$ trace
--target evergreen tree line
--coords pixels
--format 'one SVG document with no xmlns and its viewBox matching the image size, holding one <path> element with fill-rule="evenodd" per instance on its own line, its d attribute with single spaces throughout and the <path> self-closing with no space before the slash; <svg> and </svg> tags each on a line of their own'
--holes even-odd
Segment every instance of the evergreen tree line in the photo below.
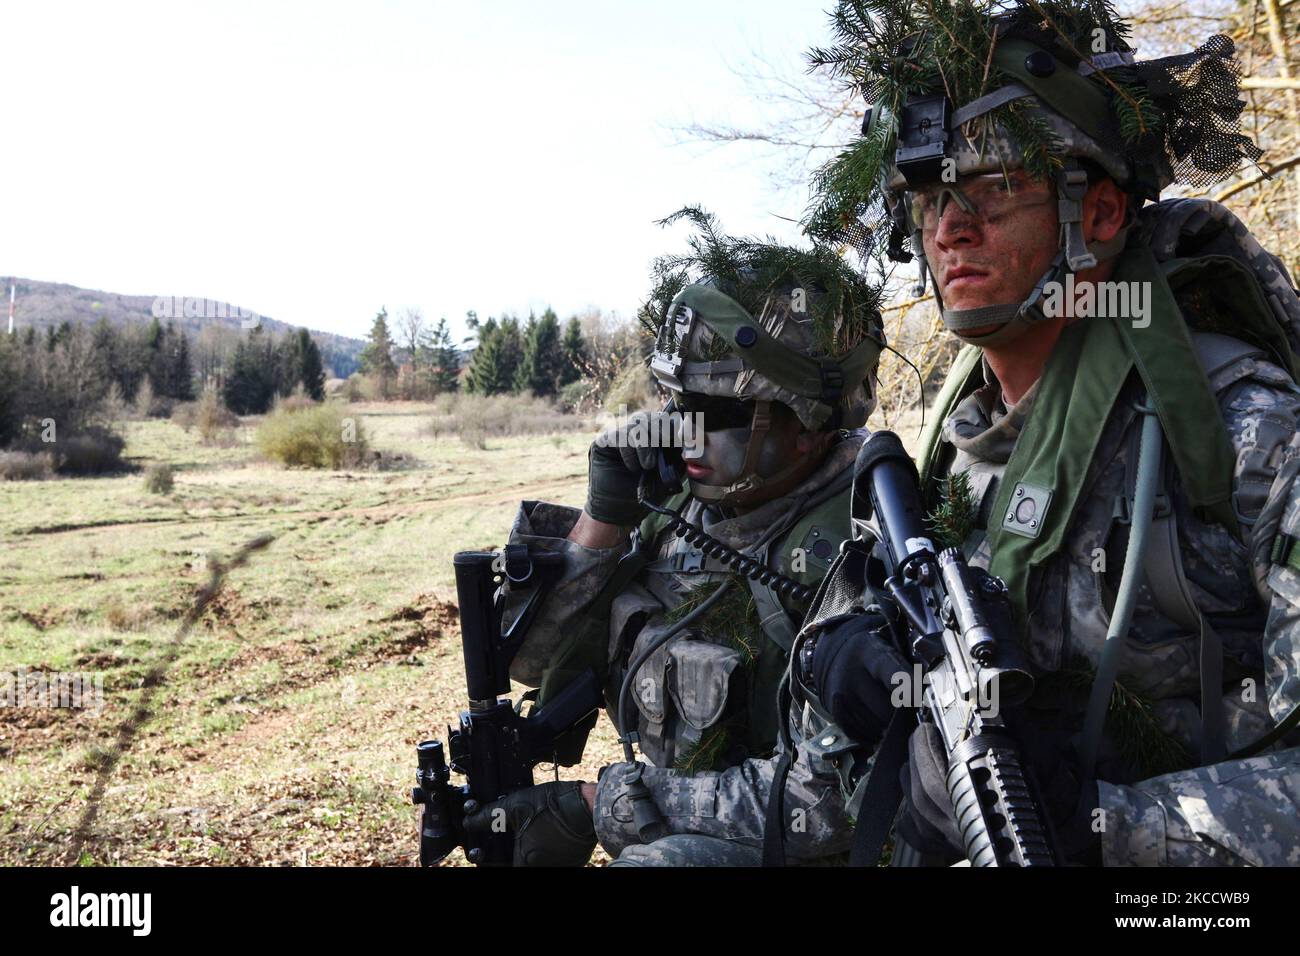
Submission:
<svg viewBox="0 0 1300 956">
<path fill-rule="evenodd" d="M 505 316 L 480 323 L 472 312 L 469 319 L 470 328 L 477 333 L 478 341 L 466 379 L 466 391 L 476 394 L 488 395 L 529 391 L 538 396 L 555 396 L 566 386 L 584 377 L 587 371 L 588 348 L 577 316 L 569 319 L 562 336 L 558 319 L 554 311 L 548 307 L 540 319 L 531 314 L 522 329 L 517 318 Z"/>
<path fill-rule="evenodd" d="M 222 383 L 222 399 L 231 411 L 241 415 L 265 413 L 277 398 L 290 396 L 300 385 L 309 397 L 317 401 L 323 400 L 325 375 L 321 352 L 306 328 L 288 332 L 278 339 L 257 327 L 238 343 Z"/>
<path fill-rule="evenodd" d="M 49 422 L 53 421 L 57 440 L 109 425 L 123 404 L 134 403 L 145 414 L 168 414 L 175 403 L 195 400 L 197 389 L 192 345 L 186 333 L 170 322 L 162 324 L 155 318 L 148 324 L 117 327 L 104 320 L 90 326 L 61 323 L 40 333 L 32 326 L 14 335 L 0 335 L 0 447 L 40 447 Z M 300 384 L 313 399 L 323 399 L 324 368 L 320 351 L 306 329 L 287 333 L 277 342 L 257 329 L 237 344 L 232 359 L 208 372 L 221 386 L 222 397 L 230 409 L 240 414 L 264 413 L 276 397 L 291 394 Z"/>
<path fill-rule="evenodd" d="M 118 328 L 103 320 L 90 327 L 66 323 L 48 327 L 43 335 L 30 326 L 19 334 L 0 336 L 0 447 L 37 442 L 48 421 L 53 421 L 56 433 L 81 434 L 94 424 L 105 424 L 109 402 L 133 402 L 145 395 L 151 400 L 189 401 L 195 397 L 189 338 L 170 322 L 164 327 L 156 318 L 147 325 Z"/>
</svg>

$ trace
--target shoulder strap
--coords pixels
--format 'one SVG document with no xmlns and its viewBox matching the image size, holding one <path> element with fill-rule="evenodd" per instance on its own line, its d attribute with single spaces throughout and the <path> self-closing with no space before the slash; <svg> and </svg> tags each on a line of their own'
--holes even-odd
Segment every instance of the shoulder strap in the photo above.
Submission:
<svg viewBox="0 0 1300 956">
<path fill-rule="evenodd" d="M 929 416 L 922 434 L 920 449 L 917 458 L 922 494 L 926 494 L 942 444 L 940 440 L 944 422 L 958 402 L 977 385 L 979 378 L 977 373 L 981 366 L 982 349 L 973 345 L 965 345 L 955 359 L 943 386 L 931 407 Z"/>
</svg>

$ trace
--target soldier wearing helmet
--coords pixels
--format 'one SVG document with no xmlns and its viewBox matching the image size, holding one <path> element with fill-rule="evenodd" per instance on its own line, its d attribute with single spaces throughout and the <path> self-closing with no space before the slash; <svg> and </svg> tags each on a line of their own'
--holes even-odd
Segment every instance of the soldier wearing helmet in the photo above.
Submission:
<svg viewBox="0 0 1300 956">
<path fill-rule="evenodd" d="M 1218 36 L 1188 55 L 1141 62 L 1107 4 L 1086 0 L 917 5 L 906 0 L 843 0 L 833 17 L 840 45 L 813 54 L 859 84 L 872 107 L 862 138 L 819 175 L 811 228 L 838 241 L 873 235 L 872 204 L 883 199 L 894 259 L 919 258 L 923 283 L 932 274 L 944 324 L 968 345 L 954 364 L 917 455 L 924 496 L 937 507 L 940 477 L 953 495 L 969 487 L 940 546 L 961 547 L 970 563 L 1004 579 L 1016 635 L 1029 654 L 1036 689 L 1025 703 L 1010 710 L 1059 863 L 1094 865 L 1296 865 L 1300 833 L 1300 394 L 1300 297 L 1285 269 L 1226 208 L 1207 200 L 1157 200 L 1170 182 L 1208 186 L 1260 153 L 1237 129 L 1241 109 L 1230 40 Z M 783 736 L 773 757 L 690 779 L 675 796 L 674 837 L 640 848 L 636 828 L 624 825 L 622 861 L 673 862 L 666 844 L 701 834 L 734 850 L 715 859 L 802 860 L 839 852 L 852 818 L 856 862 L 873 865 L 892 825 L 894 864 L 952 864 L 967 855 L 948 789 L 948 749 L 906 688 L 913 674 L 891 629 L 890 595 L 873 591 L 870 560 L 847 548 L 829 572 L 792 648 Z M 1148 314 L 1100 314 L 1081 306 L 1107 282 L 1145 284 Z"/>
<path fill-rule="evenodd" d="M 1300 598 L 1289 528 L 1299 511 L 1300 300 L 1281 262 L 1263 250 L 1232 212 L 1208 200 L 1158 200 L 1171 182 L 1209 186 L 1261 152 L 1238 132 L 1237 78 L 1231 40 L 1216 36 L 1189 55 L 1140 62 L 1108 5 L 1088 0 L 926 5 L 842 2 L 835 18 L 845 43 L 814 57 L 839 66 L 873 99 L 861 142 L 822 178 L 821 222 L 834 228 L 876 195 L 885 200 L 894 258 L 919 260 L 922 287 L 930 275 L 944 325 L 967 345 L 952 368 L 917 457 L 924 494 L 937 505 L 937 478 L 964 475 L 970 521 L 947 544 L 1002 579 L 1036 678 L 1035 694 L 1013 714 L 1062 863 L 1104 865 L 1295 865 L 1300 801 Z M 869 763 L 891 714 L 880 689 L 899 666 L 879 614 L 808 620 L 796 642 L 795 699 L 817 697 L 862 745 L 840 768 Z M 933 723 L 913 716 L 894 860 L 949 863 L 967 855 L 946 782 L 951 758 Z M 840 774 L 845 798 L 862 800 L 873 776 L 890 780 L 900 771 L 881 751 L 868 773 Z M 1096 310 L 1097 298 L 1115 288 L 1142 296 L 1144 314 Z M 1149 513 L 1135 507 L 1141 489 L 1157 489 Z M 892 806 L 870 808 L 877 822 L 892 819 Z M 860 844 L 879 850 L 881 829 Z"/>
<path fill-rule="evenodd" d="M 546 865 L 585 862 L 598 838 L 616 858 L 627 827 L 638 827 L 637 853 L 657 854 L 653 836 L 671 834 L 685 783 L 772 753 L 778 733 L 777 689 L 795 632 L 812 593 L 849 531 L 848 504 L 852 467 L 874 399 L 874 373 L 883 342 L 875 289 L 829 248 L 800 249 L 722 236 L 710 215 L 690 208 L 681 213 L 697 225 L 696 255 L 659 261 L 654 296 L 642 316 L 657 334 L 649 369 L 670 400 L 663 412 L 641 413 L 598 437 L 590 450 L 588 497 L 583 509 L 525 500 L 511 530 L 510 543 L 565 554 L 565 572 L 544 602 L 511 666 L 512 678 L 539 689 L 541 704 L 586 670 L 599 675 L 614 726 L 639 745 L 641 760 L 591 783 L 555 782 L 516 792 L 467 821 L 469 827 L 501 810 L 515 832 L 516 862 Z M 754 862 L 752 850 L 701 836 L 664 844 L 665 862 L 686 863 Z M 651 829 L 633 811 L 641 796 L 658 807 Z M 518 611 L 507 597 L 506 622 Z"/>
</svg>

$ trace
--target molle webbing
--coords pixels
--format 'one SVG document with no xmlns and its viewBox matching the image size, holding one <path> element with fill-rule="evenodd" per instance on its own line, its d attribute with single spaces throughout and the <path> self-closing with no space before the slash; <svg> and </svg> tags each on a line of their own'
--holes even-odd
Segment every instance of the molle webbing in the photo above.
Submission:
<svg viewBox="0 0 1300 956">
<path fill-rule="evenodd" d="M 558 646 L 552 662 L 544 671 L 538 697 L 540 707 L 587 671 L 594 673 L 603 684 L 608 666 L 609 630 L 609 610 L 614 599 L 650 561 L 656 537 L 668 523 L 664 516 L 652 511 L 638 528 L 640 547 L 630 551 L 620 559 L 609 579 L 577 619 L 568 637 Z M 690 494 L 684 490 L 666 501 L 666 506 L 674 510 L 680 508 Z"/>
</svg>

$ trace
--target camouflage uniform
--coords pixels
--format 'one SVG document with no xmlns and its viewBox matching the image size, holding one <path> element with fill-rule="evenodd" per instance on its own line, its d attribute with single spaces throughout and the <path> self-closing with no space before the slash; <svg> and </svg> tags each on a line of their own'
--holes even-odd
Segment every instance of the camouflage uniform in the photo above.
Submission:
<svg viewBox="0 0 1300 956">
<path fill-rule="evenodd" d="M 1100 805 L 1105 814 L 1102 846 L 1104 865 L 1300 864 L 1300 750 L 1290 749 L 1126 783 L 1100 783 Z M 1248 746 L 1300 704 L 1299 588 L 1283 586 L 1274 593 L 1258 591 L 1249 549 L 1217 525 L 1201 523 L 1189 508 L 1175 478 L 1172 495 L 1184 568 L 1195 600 L 1222 637 L 1225 654 L 1225 711 L 1229 750 Z M 1042 569 L 1028 623 L 1029 648 L 1034 663 L 1044 672 L 1056 671 L 1078 654 L 1096 666 L 1109 624 L 1106 574 L 1095 571 L 1116 501 L 1125 491 L 1126 457 L 1136 453 L 1129 433 L 1139 427 L 1130 401 L 1138 396 L 1130 385 L 1107 425 L 1085 485 L 1085 495 L 1063 549 Z M 1234 502 L 1248 529 L 1266 501 L 1261 482 L 1278 474 L 1281 458 L 1300 450 L 1292 436 L 1300 416 L 1300 397 L 1284 371 L 1258 357 L 1246 357 L 1220 370 L 1211 378 L 1239 463 Z M 1199 746 L 1197 638 L 1162 616 L 1144 583 L 1128 637 L 1118 682 L 1149 699 L 1154 720 L 1190 754 Z M 959 448 L 950 470 L 969 469 L 981 506 L 981 525 L 986 527 L 999 476 L 1033 398 L 1032 389 L 1010 413 L 1001 407 L 995 381 L 966 399 L 946 422 L 944 438 Z M 1293 471 L 1269 483 L 1269 498 L 1287 501 L 1286 513 L 1300 515 L 1300 489 L 1292 486 Z M 987 567 L 989 556 L 980 533 L 970 556 L 973 564 Z M 1248 692 L 1265 687 L 1268 697 Z"/>
<path fill-rule="evenodd" d="M 745 636 L 741 647 L 706 615 L 650 655 L 631 686 L 645 779 L 671 831 L 682 813 L 713 817 L 719 774 L 711 771 L 769 755 L 777 741 L 779 720 L 775 695 L 803 609 L 756 581 L 741 579 L 753 596 L 759 633 Z M 820 465 L 785 494 L 734 515 L 700 497 L 705 492 L 696 484 L 681 496 L 684 518 L 727 546 L 761 556 L 768 567 L 811 587 L 821 580 L 849 531 L 849 498 L 853 463 L 866 435 L 860 428 L 874 399 L 871 370 L 845 381 L 833 442 Z M 541 606 L 511 666 L 511 678 L 531 686 L 542 685 L 564 642 L 605 587 L 630 546 L 596 549 L 567 540 L 581 510 L 543 502 L 525 501 L 516 518 L 508 542 L 565 554 L 565 572 Z M 678 536 L 646 525 L 639 530 L 654 535 L 650 562 L 614 595 L 609 611 L 605 682 L 607 704 L 614 707 L 628 664 L 676 623 L 671 613 L 701 586 L 737 576 L 724 563 Z M 738 357 L 718 360 L 714 330 L 696 321 L 680 339 L 662 335 L 665 356 L 650 367 L 674 391 L 785 404 L 809 431 L 827 429 L 832 409 L 826 402 L 791 389 Z M 600 775 L 594 826 L 601 844 L 624 864 L 747 862 L 747 848 L 698 838 L 672 839 L 646 847 L 632 831 L 619 769 Z M 814 355 L 812 322 L 787 293 L 770 295 L 762 314 L 750 320 L 794 354 Z M 679 296 L 701 311 L 716 303 L 735 305 L 714 289 L 695 286 Z M 706 763 L 701 747 L 726 725 L 735 727 L 718 757 Z M 505 622 L 513 620 L 521 604 L 507 595 Z M 673 770 L 675 765 L 708 772 Z"/>
<path fill-rule="evenodd" d="M 745 654 L 722 639 L 694 627 L 653 654 L 641 671 L 633 690 L 643 754 L 651 764 L 643 776 L 654 793 L 667 795 L 658 802 L 670 825 L 684 798 L 702 807 L 714 775 L 684 774 L 669 768 L 738 705 L 734 697 L 741 686 L 732 675 L 744 668 Z M 628 546 L 597 550 L 566 540 L 581 511 L 544 502 L 522 502 L 509 541 L 565 554 L 566 572 L 542 607 L 511 669 L 512 678 L 526 684 L 537 685 L 553 650 L 607 580 Z M 746 548 L 775 525 L 795 525 L 808 500 L 835 483 L 840 484 L 820 513 L 839 517 L 839 521 L 815 524 L 791 547 L 773 549 L 773 568 L 792 574 L 791 548 L 804 543 L 807 568 L 819 577 L 829 566 L 829 558 L 848 535 L 848 479 L 865 433 L 849 432 L 831 449 L 822 465 L 790 494 L 728 519 L 696 499 L 689 502 L 684 516 L 736 550 Z M 704 582 L 721 580 L 731 573 L 675 535 L 665 534 L 656 552 L 657 559 L 614 599 L 610 613 L 610 685 L 617 687 L 629 659 L 671 625 L 665 615 Z M 599 781 L 596 825 L 601 844 L 613 855 L 637 838 L 628 839 L 611 809 L 620 775 L 609 771 Z M 786 647 L 767 647 L 768 666 L 783 670 Z M 775 727 L 775 700 L 751 702 L 764 710 Z M 786 620 L 787 635 L 793 635 L 797 612 Z M 673 570 L 674 565 L 700 565 L 697 571 Z M 735 763 L 749 754 L 735 752 L 727 762 Z M 765 715 L 751 714 L 760 723 Z"/>
<path fill-rule="evenodd" d="M 873 171 L 868 149 L 846 154 L 823 185 L 832 217 L 835 238 L 852 239 L 843 222 L 871 209 L 872 181 L 880 183 L 892 226 L 890 257 L 903 262 L 902 241 L 927 272 L 923 226 L 955 199 L 975 213 L 961 179 L 1016 168 L 1036 143 L 1019 143 L 992 114 L 1011 100 L 1054 134 L 1033 139 L 1062 161 L 1048 177 L 1056 187 L 1059 253 L 1025 300 L 955 309 L 935 293 L 946 327 L 969 344 L 1004 347 L 1044 318 L 1042 290 L 1124 251 L 1128 222 L 1111 238 L 1086 243 L 1083 207 L 1092 162 L 1134 196 L 1152 200 L 1174 180 L 1202 185 L 1228 176 L 1241 157 L 1260 154 L 1239 131 L 1231 42 L 1218 37 L 1187 56 L 1143 63 L 1132 75 L 1168 101 L 1165 139 L 1129 140 L 1118 134 L 1110 96 L 1089 76 L 1135 63 L 1118 26 L 1106 21 L 1106 53 L 1082 63 L 1076 50 L 1048 35 L 1038 5 L 1016 4 L 996 20 L 984 61 L 997 67 L 998 82 L 955 92 L 946 76 L 921 90 L 914 55 L 924 40 L 908 37 L 903 50 L 884 49 L 893 31 L 859 23 L 874 14 L 846 1 L 837 10 L 837 28 L 852 37 L 829 61 L 879 96 L 864 127 L 864 139 L 883 131 L 882 164 Z M 1197 379 L 1182 395 L 1221 413 L 1236 461 L 1232 500 L 1236 529 L 1199 519 L 1188 502 L 1203 502 L 1204 472 L 1167 473 L 1162 486 L 1177 529 L 1176 543 L 1161 555 L 1179 555 L 1189 602 L 1222 639 L 1225 730 L 1229 749 L 1251 744 L 1300 705 L 1300 648 L 1295 623 L 1300 610 L 1300 545 L 1290 537 L 1300 515 L 1296 429 L 1300 397 L 1290 374 L 1258 352 L 1215 337 L 1195 336 L 1194 346 L 1211 379 L 1208 395 Z M 1200 746 L 1200 636 L 1166 615 L 1168 600 L 1143 586 L 1124 647 L 1118 685 L 1151 703 L 1143 733 L 1166 744 L 1159 762 L 1112 737 L 1119 722 L 1109 719 L 1098 764 L 1105 864 L 1300 863 L 1300 755 L 1279 745 L 1259 756 L 1194 767 Z M 1029 703 L 1044 710 L 1043 733 L 1078 730 L 1086 703 L 1047 689 L 1099 660 L 1122 559 L 1112 532 L 1136 468 L 1139 378 L 1131 375 L 1113 406 L 1085 399 L 1075 413 L 1101 436 L 1085 461 L 1071 458 L 1063 543 L 1020 580 L 1029 650 L 1042 691 Z M 815 810 L 802 836 L 783 813 L 792 856 L 835 845 L 835 828 L 852 810 L 870 754 L 850 748 L 819 714 L 817 704 L 792 680 L 796 760 L 791 775 L 790 808 Z M 1003 472 L 1034 402 L 1033 390 L 1011 410 L 1001 404 L 999 386 L 992 380 L 953 409 L 944 409 L 943 454 L 931 474 L 968 468 L 980 506 L 979 528 L 965 544 L 972 564 L 988 567 L 990 556 L 982 528 L 1001 528 L 1002 515 L 990 515 Z M 1300 308 L 1289 279 L 1222 208 L 1206 202 L 1141 234 L 1154 251 L 1119 263 L 1139 271 L 1172 257 L 1183 229 L 1199 241 L 1180 254 L 1193 258 L 1216 253 L 1211 234 L 1236 239 L 1279 325 L 1287 327 L 1290 351 L 1300 354 Z M 764 828 L 773 763 L 751 762 L 679 792 L 656 793 L 680 809 L 672 825 L 753 847 Z M 1173 448 L 1185 455 L 1186 417 L 1161 409 Z M 1260 313 L 1253 298 L 1213 330 L 1230 334 Z M 1038 383 L 1041 404 L 1060 414 L 1061 377 Z M 1123 343 L 1128 369 L 1162 339 Z M 1217 429 L 1207 429 L 1206 460 L 1218 460 Z M 1188 139 L 1198 143 L 1190 157 L 1167 146 Z M 927 4 L 922 24 L 946 19 Z M 1200 233 L 1207 220 L 1231 227 Z M 1085 340 L 1086 327 L 1071 330 L 1070 341 Z M 999 542 L 1000 562 L 1017 549 Z M 1055 449 L 1050 436 L 1033 451 Z"/>
<path fill-rule="evenodd" d="M 1242 540 L 1193 513 L 1174 473 L 1166 489 L 1177 524 L 1181 560 L 1194 600 L 1223 641 L 1226 733 L 1228 752 L 1250 745 L 1300 706 L 1300 561 L 1283 554 L 1276 542 L 1300 537 L 1300 388 L 1260 351 L 1209 333 L 1192 335 L 1236 453 L 1233 505 L 1241 521 Z M 1150 776 L 1119 758 L 1115 740 L 1103 739 L 1099 792 L 1103 865 L 1300 865 L 1300 746 L 1300 731 L 1260 755 Z M 1131 377 L 1106 422 L 1064 545 L 1032 581 L 1027 643 L 1036 669 L 1049 675 L 1081 656 L 1095 668 L 1107 632 L 1124 551 L 1107 538 L 1118 499 L 1132 493 L 1127 480 L 1141 418 L 1133 404 L 1141 395 L 1140 382 Z M 871 755 L 849 742 L 798 684 L 796 669 L 790 718 L 797 754 L 786 791 L 786 853 L 795 860 L 840 852 L 850 841 L 848 821 L 856 813 Z M 1147 700 L 1156 726 L 1190 755 L 1198 752 L 1200 731 L 1198 637 L 1161 614 L 1145 582 L 1139 592 L 1118 681 Z M 965 548 L 972 564 L 987 568 L 990 557 L 983 530 L 988 527 L 1001 473 L 1033 406 L 1037 384 L 1010 410 L 1002 403 L 1000 387 L 984 364 L 985 385 L 956 405 L 942 426 L 947 461 L 938 472 L 968 471 L 979 508 L 977 526 Z M 757 863 L 776 758 L 685 781 L 662 781 L 654 791 L 674 830 L 739 843 Z M 603 785 L 599 815 L 623 822 L 622 840 L 636 842 L 616 790 Z M 1236 219 L 1218 204 L 1201 203 L 1197 211 L 1223 222 L 1246 248 L 1259 248 Z M 1277 290 L 1289 289 L 1288 277 L 1270 260 L 1257 262 Z M 1165 258 L 1174 240 L 1155 227 L 1149 239 Z M 789 826 L 800 809 L 806 813 L 801 830 Z M 828 622 L 807 622 L 799 637 Z"/>
</svg>

